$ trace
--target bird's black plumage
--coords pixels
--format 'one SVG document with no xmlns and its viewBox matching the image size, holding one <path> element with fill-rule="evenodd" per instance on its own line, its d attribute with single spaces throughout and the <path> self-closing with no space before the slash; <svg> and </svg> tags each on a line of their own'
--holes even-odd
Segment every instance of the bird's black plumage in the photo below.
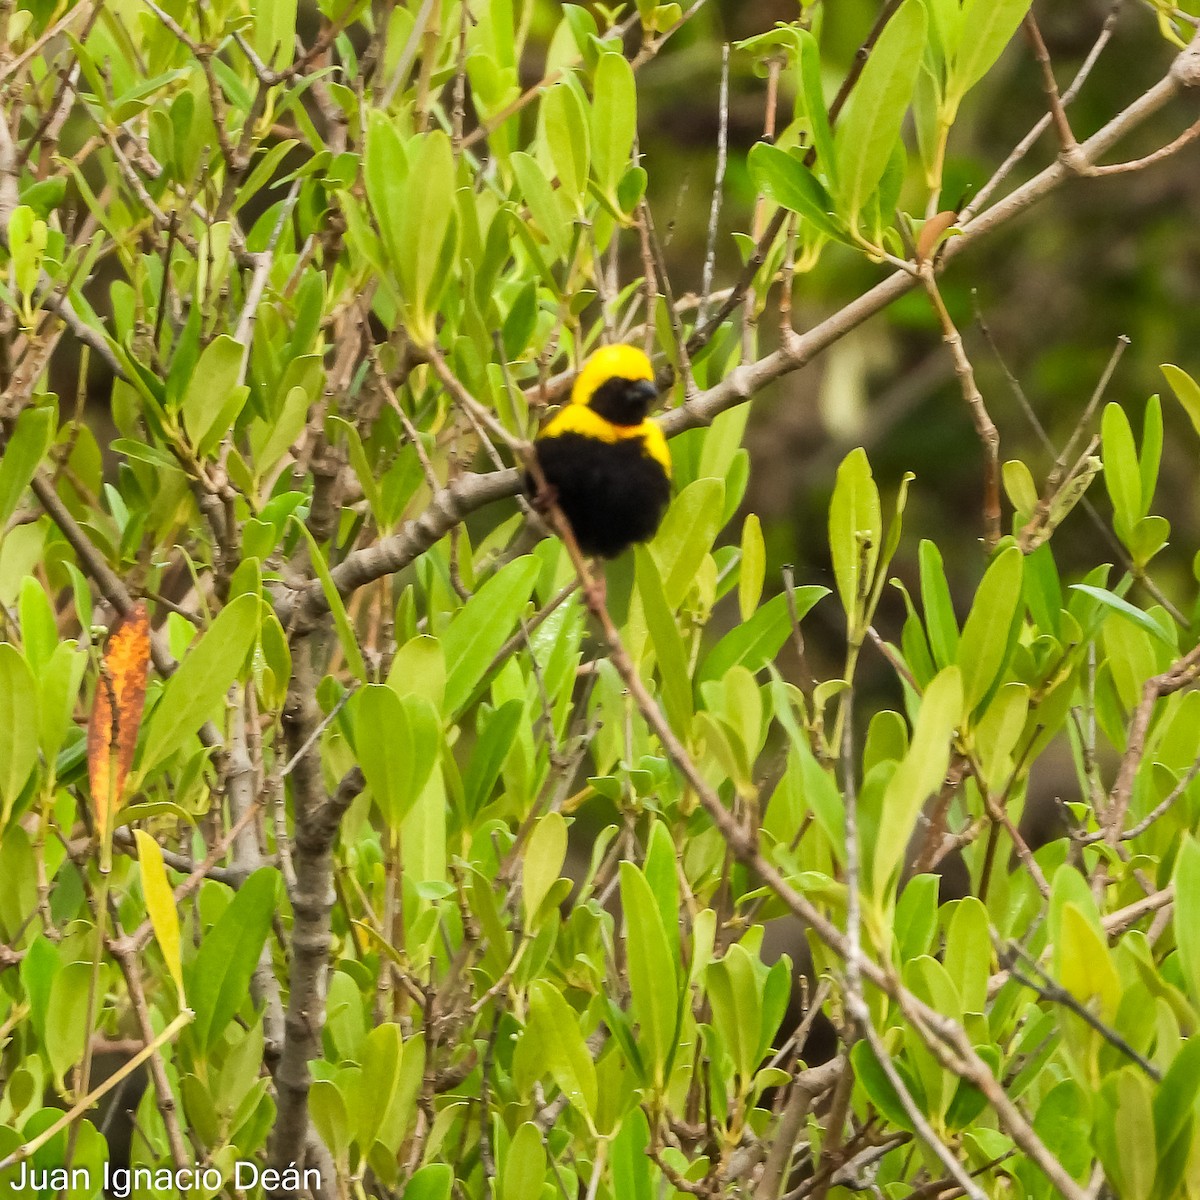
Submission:
<svg viewBox="0 0 1200 1200">
<path fill-rule="evenodd" d="M 566 432 L 535 442 L 539 464 L 584 553 L 610 558 L 617 556 L 631 544 L 649 539 L 658 528 L 670 500 L 670 481 L 661 464 L 649 455 L 639 437 L 608 443 L 578 433 Z"/>
</svg>

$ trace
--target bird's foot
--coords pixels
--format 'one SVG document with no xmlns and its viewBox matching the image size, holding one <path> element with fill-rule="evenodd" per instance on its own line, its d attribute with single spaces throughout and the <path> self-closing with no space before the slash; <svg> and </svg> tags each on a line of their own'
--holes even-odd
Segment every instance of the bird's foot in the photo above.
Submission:
<svg viewBox="0 0 1200 1200">
<path fill-rule="evenodd" d="M 542 518 L 548 518 L 553 508 L 557 505 L 559 496 L 558 489 L 552 484 L 543 480 L 541 484 L 536 487 L 531 502 L 533 508 Z"/>
</svg>

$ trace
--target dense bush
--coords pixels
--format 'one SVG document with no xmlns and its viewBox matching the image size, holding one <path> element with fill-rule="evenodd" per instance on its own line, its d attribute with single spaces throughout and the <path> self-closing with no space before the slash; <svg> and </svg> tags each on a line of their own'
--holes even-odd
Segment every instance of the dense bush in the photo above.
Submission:
<svg viewBox="0 0 1200 1200">
<path fill-rule="evenodd" d="M 1200 875 L 1196 580 L 1166 594 L 1148 572 L 1171 532 L 1155 498 L 1165 431 L 1163 403 L 1107 404 L 1103 379 L 1048 472 L 1004 456 L 938 273 L 1069 180 L 1158 169 L 1200 130 L 1121 163 L 1115 146 L 1160 111 L 1195 114 L 1200 62 L 1193 17 L 1156 0 L 1160 82 L 1078 142 L 1028 0 L 904 0 L 881 5 L 847 74 L 824 65 L 821 3 L 731 49 L 737 72 L 759 71 L 767 136 L 716 178 L 699 294 L 682 294 L 667 275 L 665 215 L 646 202 L 676 187 L 639 148 L 639 86 L 707 12 L 673 3 L 621 9 L 514 0 L 380 5 L 99 0 L 0 8 L 0 227 L 3 231 L 0 505 L 0 1174 L 32 1195 L 154 1194 L 599 1200 L 674 1195 L 1200 1197 Z M 771 569 L 759 517 L 745 511 L 747 402 L 907 293 L 934 318 L 977 435 L 978 509 L 952 516 L 979 536 L 970 606 L 954 603 L 939 547 L 903 519 L 911 478 L 881 493 L 861 448 L 841 461 L 827 514 L 833 589 Z M 607 568 L 607 597 L 520 496 L 527 442 L 593 346 L 618 339 L 657 349 L 675 472 L 673 504 L 657 537 Z M 959 214 L 941 191 L 960 116 L 1021 29 L 1047 86 L 1040 127 Z M 793 291 L 829 257 L 874 275 L 858 296 L 803 331 L 793 328 Z M 1054 838 L 1036 847 L 1021 830 L 1032 771 L 1065 753 L 1074 765 Z M 1064 578 L 1055 562 L 1064 519 L 1085 507 L 1112 531 L 1112 561 Z M 1168 428 L 1200 427 L 1200 385 L 1166 365 Z M 757 190 L 728 276 L 725 171 Z M 860 655 L 885 663 L 896 708 L 855 693 Z M 764 924 L 786 915 L 797 931 L 790 956 L 764 952 Z M 918 546 L 919 586 L 888 585 L 899 546 Z M 810 669 L 813 610 L 845 631 Z M 1081 70 L 1103 84 L 1110 22 Z M 134 1103 L 128 1148 L 101 1135 Z M 957 899 L 938 884 L 949 863 L 963 867 Z M 903 619 L 879 616 L 898 593 Z"/>
</svg>

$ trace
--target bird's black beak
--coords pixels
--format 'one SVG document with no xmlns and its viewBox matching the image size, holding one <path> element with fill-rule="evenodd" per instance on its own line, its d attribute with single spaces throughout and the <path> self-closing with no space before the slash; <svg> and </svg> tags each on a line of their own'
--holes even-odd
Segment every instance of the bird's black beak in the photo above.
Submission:
<svg viewBox="0 0 1200 1200">
<path fill-rule="evenodd" d="M 658 397 L 658 390 L 654 382 L 650 380 L 637 380 L 630 386 L 629 393 L 631 398 L 644 405 L 647 410 Z"/>
</svg>

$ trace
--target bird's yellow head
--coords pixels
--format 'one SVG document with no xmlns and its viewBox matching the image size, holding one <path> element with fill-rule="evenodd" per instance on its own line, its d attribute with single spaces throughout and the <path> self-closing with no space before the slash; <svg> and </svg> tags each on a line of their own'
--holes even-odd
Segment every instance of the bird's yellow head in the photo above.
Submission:
<svg viewBox="0 0 1200 1200">
<path fill-rule="evenodd" d="M 590 407 L 602 417 L 616 425 L 635 426 L 644 421 L 650 404 L 657 396 L 652 365 L 646 354 L 631 345 L 617 344 L 602 347 L 590 356 L 574 383 L 571 396 L 571 403 Z"/>
</svg>

